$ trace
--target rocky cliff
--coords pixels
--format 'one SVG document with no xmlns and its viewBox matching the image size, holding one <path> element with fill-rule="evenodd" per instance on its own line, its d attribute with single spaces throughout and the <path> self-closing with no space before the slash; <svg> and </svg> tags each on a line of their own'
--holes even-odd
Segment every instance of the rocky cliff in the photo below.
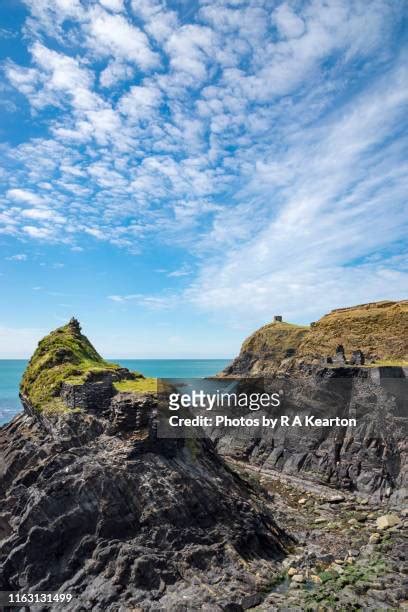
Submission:
<svg viewBox="0 0 408 612">
<path fill-rule="evenodd" d="M 332 362 L 336 355 L 336 350 L 340 347 L 345 357 L 344 361 L 353 361 L 353 354 L 361 352 L 365 365 L 408 365 L 408 300 L 396 302 L 386 301 L 371 303 L 334 310 L 309 326 L 300 326 L 278 320 L 261 327 L 243 342 L 239 356 L 222 372 L 223 376 L 256 376 L 274 373 L 281 367 L 285 370 L 292 365 L 300 362 L 313 363 Z"/>
<path fill-rule="evenodd" d="M 275 321 L 260 328 L 245 340 L 242 345 L 240 353 L 234 361 L 224 369 L 223 374 L 227 376 L 242 376 L 267 374 L 272 372 L 285 360 L 294 357 L 297 353 L 304 337 L 308 334 L 309 328 L 305 326 L 300 326 L 280 321 Z"/>
<path fill-rule="evenodd" d="M 278 572 L 278 564 L 294 541 L 276 523 L 263 495 L 233 472 L 217 454 L 210 440 L 161 440 L 156 436 L 155 417 L 157 398 L 151 391 L 144 392 L 138 376 L 102 360 L 74 321 L 53 333 L 41 342 L 30 363 L 22 383 L 22 396 L 25 412 L 0 429 L 0 591 L 55 591 L 74 594 L 73 602 L 63 605 L 63 610 L 185 610 L 189 609 L 226 610 L 244 610 L 258 603 L 263 589 Z"/>
<path fill-rule="evenodd" d="M 285 401 L 273 415 L 279 419 L 276 428 L 215 429 L 211 433 L 219 452 L 227 457 L 247 462 L 263 472 L 275 472 L 348 491 L 379 500 L 388 498 L 401 505 L 408 502 L 408 406 L 407 383 L 408 368 L 396 367 L 380 367 L 376 368 L 304 366 L 273 378 L 262 378 L 264 391 L 280 389 Z M 306 418 L 343 420 L 344 424 L 288 427 L 279 423 L 280 415 L 289 416 L 290 422 L 299 414 L 304 422 Z M 251 389 L 251 379 L 246 379 L 246 392 L 259 391 L 260 380 L 255 379 Z M 260 419 L 264 415 L 271 418 L 271 413 L 260 410 L 256 416 Z"/>
<path fill-rule="evenodd" d="M 285 409 L 287 414 L 315 415 L 328 418 L 356 418 L 357 426 L 293 428 L 281 427 L 261 431 L 246 429 L 245 436 L 223 430 L 215 430 L 211 433 L 220 454 L 245 461 L 264 471 L 278 472 L 379 498 L 391 497 L 402 504 L 408 499 L 408 399 L 407 391 L 408 360 L 408 302 L 385 301 L 331 311 L 309 328 L 301 328 L 277 321 L 261 328 L 243 343 L 240 354 L 221 375 L 247 377 L 247 393 L 251 392 L 251 377 L 260 377 L 265 389 L 270 385 L 285 389 Z M 258 389 L 260 382 L 254 380 L 254 390 Z"/>
</svg>

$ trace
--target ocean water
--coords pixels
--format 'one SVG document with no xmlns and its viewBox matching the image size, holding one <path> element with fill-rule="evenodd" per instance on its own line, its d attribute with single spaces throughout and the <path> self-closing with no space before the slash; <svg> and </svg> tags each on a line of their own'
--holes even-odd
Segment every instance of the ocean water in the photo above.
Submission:
<svg viewBox="0 0 408 612">
<path fill-rule="evenodd" d="M 219 372 L 228 364 L 230 360 L 214 359 L 191 359 L 187 360 L 177 359 L 150 359 L 146 360 L 138 359 L 111 359 L 115 362 L 131 370 L 136 370 L 147 376 L 162 378 L 201 378 L 214 375 Z M 7 422 L 22 409 L 18 395 L 19 384 L 23 373 L 27 364 L 27 360 L 0 360 L 0 425 Z"/>
</svg>

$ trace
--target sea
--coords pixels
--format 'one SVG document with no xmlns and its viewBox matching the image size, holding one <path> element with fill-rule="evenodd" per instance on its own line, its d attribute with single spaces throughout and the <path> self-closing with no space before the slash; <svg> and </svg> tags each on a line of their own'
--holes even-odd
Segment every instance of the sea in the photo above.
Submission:
<svg viewBox="0 0 408 612">
<path fill-rule="evenodd" d="M 198 378 L 203 378 L 212 376 L 223 370 L 231 360 L 225 359 L 146 359 L 111 359 L 115 362 L 131 370 L 140 372 L 149 377 L 181 379 Z M 22 409 L 18 394 L 20 380 L 28 362 L 27 360 L 0 360 L 0 425 L 7 423 Z"/>
</svg>

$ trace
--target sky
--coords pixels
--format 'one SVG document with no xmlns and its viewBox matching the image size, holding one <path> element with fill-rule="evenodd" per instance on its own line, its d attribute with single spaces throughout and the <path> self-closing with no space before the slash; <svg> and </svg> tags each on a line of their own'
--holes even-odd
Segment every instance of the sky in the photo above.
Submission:
<svg viewBox="0 0 408 612">
<path fill-rule="evenodd" d="M 229 358 L 236 354 L 244 337 L 279 313 L 288 321 L 309 324 L 333 308 L 384 299 L 407 299 L 407 112 L 408 92 L 407 5 L 401 0 L 168 0 L 1 0 L 0 30 L 0 358 L 28 357 L 41 337 L 75 315 L 100 352 L 108 357 L 163 358 Z"/>
</svg>

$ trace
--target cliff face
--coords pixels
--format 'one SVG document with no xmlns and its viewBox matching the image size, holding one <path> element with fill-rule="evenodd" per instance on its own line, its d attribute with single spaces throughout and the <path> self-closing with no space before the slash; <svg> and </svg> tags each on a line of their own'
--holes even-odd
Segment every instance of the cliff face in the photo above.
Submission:
<svg viewBox="0 0 408 612">
<path fill-rule="evenodd" d="M 245 461 L 264 471 L 279 472 L 292 476 L 382 499 L 388 497 L 401 504 L 408 498 L 408 406 L 407 402 L 408 346 L 408 301 L 398 302 L 382 302 L 335 310 L 307 328 L 298 328 L 279 322 L 264 326 L 243 343 L 240 355 L 223 371 L 222 376 L 239 375 L 247 378 L 250 393 L 251 377 L 260 376 L 266 388 L 274 379 L 287 392 L 286 405 L 289 414 L 315 415 L 328 418 L 341 417 L 357 419 L 357 427 L 344 426 L 328 428 L 284 428 L 247 431 L 247 436 L 239 436 L 232 432 L 217 430 L 212 432 L 218 451 L 225 456 Z M 366 365 L 352 365 L 357 360 Z M 260 383 L 254 381 L 254 390 Z"/>
<path fill-rule="evenodd" d="M 245 428 L 245 435 L 238 435 L 235 430 L 215 429 L 211 434 L 216 443 L 218 452 L 227 457 L 246 462 L 264 472 L 278 472 L 290 477 L 357 493 L 368 498 L 383 500 L 390 498 L 393 502 L 402 505 L 408 501 L 408 411 L 407 379 L 408 368 L 391 367 L 371 368 L 343 367 L 326 368 L 308 366 L 276 379 L 264 379 L 264 390 L 281 389 L 284 394 L 284 407 L 273 415 L 279 418 L 281 413 L 289 417 L 291 422 L 296 415 L 326 419 L 356 420 L 356 425 L 312 426 L 289 427 L 279 424 L 274 428 Z M 251 392 L 250 379 L 246 379 L 247 393 Z M 255 415 L 259 418 L 264 414 L 262 410 Z"/>
<path fill-rule="evenodd" d="M 131 373 L 106 365 L 83 336 L 65 327 L 41 343 L 29 366 L 22 385 L 25 412 L 0 429 L 0 493 L 2 501 L 0 512 L 0 591 L 21 590 L 71 592 L 74 596 L 72 603 L 64 605 L 64 610 L 116 610 L 120 609 L 169 610 L 202 605 L 215 610 L 215 601 L 223 609 L 245 609 L 256 603 L 259 592 L 277 571 L 277 564 L 292 541 L 275 522 L 261 495 L 230 470 L 216 453 L 210 440 L 160 440 L 156 434 L 157 397 L 152 393 L 116 390 L 114 377 L 127 378 L 117 386 L 127 389 L 141 382 L 132 379 Z M 57 410 L 42 410 L 34 371 L 44 381 L 55 368 L 61 383 L 44 389 L 45 402 L 57 397 L 61 405 Z M 76 408 L 69 407 L 71 395 L 64 396 L 64 385 L 73 386 L 72 377 L 81 377 L 73 383 L 81 389 Z M 87 347 L 92 373 L 84 365 L 82 353 L 77 363 L 77 346 Z M 99 386 L 99 394 L 90 402 L 89 385 Z M 57 354 L 57 361 L 50 356 L 50 343 Z M 61 371 L 71 378 L 61 380 Z M 79 370 L 80 374 L 73 374 L 71 367 Z M 47 371 L 41 373 L 41 362 Z"/>
<path fill-rule="evenodd" d="M 267 373 L 271 373 L 284 360 L 292 357 L 296 355 L 301 344 L 308 332 L 309 328 L 304 326 L 299 326 L 284 322 L 277 321 L 264 326 L 255 332 L 243 342 L 239 356 L 222 372 L 226 376 L 237 376 L 260 375 Z"/>
</svg>

